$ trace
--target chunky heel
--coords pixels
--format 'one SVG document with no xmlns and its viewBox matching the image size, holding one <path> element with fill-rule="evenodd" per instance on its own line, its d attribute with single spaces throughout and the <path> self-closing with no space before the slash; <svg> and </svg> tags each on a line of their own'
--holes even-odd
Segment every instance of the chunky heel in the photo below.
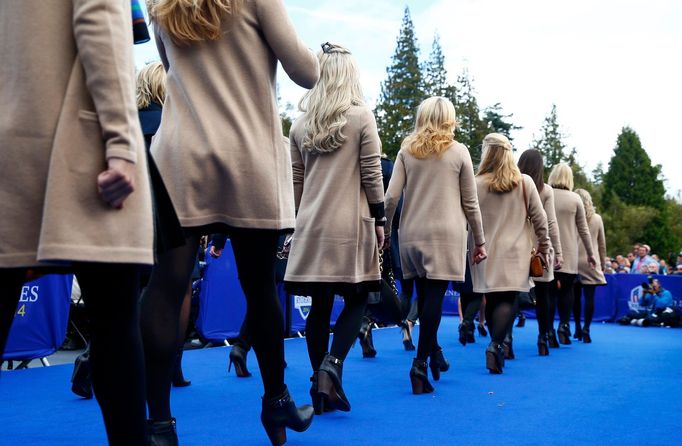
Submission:
<svg viewBox="0 0 682 446">
<path fill-rule="evenodd" d="M 372 328 L 372 324 L 369 318 L 364 317 L 360 330 L 358 334 L 358 338 L 362 349 L 362 354 L 363 358 L 375 358 L 377 354 L 376 350 L 373 343 Z"/>
<path fill-rule="evenodd" d="M 538 338 L 537 342 L 538 352 L 539 356 L 549 356 L 549 349 L 548 340 L 546 335 L 539 335 Z"/>
<path fill-rule="evenodd" d="M 558 348 L 560 347 L 559 340 L 558 342 L 556 331 L 552 328 L 549 333 L 548 338 L 549 347 L 552 348 Z"/>
<path fill-rule="evenodd" d="M 592 341 L 589 328 L 583 328 L 582 339 L 583 343 L 589 344 L 587 343 L 592 343 Z"/>
<path fill-rule="evenodd" d="M 276 427 L 265 427 L 266 433 L 270 441 L 273 446 L 281 446 L 285 444 L 287 440 L 286 433 L 286 428 L 278 426 Z"/>
<path fill-rule="evenodd" d="M 506 360 L 514 360 L 515 356 L 513 348 L 513 341 L 511 337 L 507 336 L 504 340 L 502 346 L 503 346 L 504 358 Z"/>
<path fill-rule="evenodd" d="M 569 345 L 572 343 L 570 338 L 571 334 L 570 332 L 570 328 L 568 324 L 560 324 L 558 331 L 557 329 L 557 334 L 559 339 L 559 343 L 565 345 Z"/>
<path fill-rule="evenodd" d="M 401 329 L 403 338 L 402 340 L 405 351 L 414 351 L 415 349 L 412 338 L 412 323 L 406 320 L 403 324 L 402 331 Z"/>
<path fill-rule="evenodd" d="M 346 412 L 350 411 L 351 407 L 342 387 L 342 361 L 328 354 L 325 357 L 318 373 L 318 393 L 322 400 L 321 405 L 328 410 L 338 410 Z"/>
<path fill-rule="evenodd" d="M 503 350 L 501 346 L 493 343 L 490 343 L 486 350 L 486 367 L 491 374 L 503 374 L 504 359 L 504 355 Z"/>
<path fill-rule="evenodd" d="M 263 426 L 270 441 L 273 446 L 280 446 L 287 442 L 286 427 L 297 432 L 303 432 L 308 429 L 312 422 L 314 409 L 309 405 L 305 405 L 297 408 L 288 391 L 285 386 L 284 392 L 277 397 L 269 399 L 263 399 L 262 405 L 261 420 Z"/>
<path fill-rule="evenodd" d="M 416 358 L 413 361 L 412 367 L 409 374 L 413 394 L 420 394 L 431 393 L 435 390 L 429 381 L 428 381 L 426 361 L 422 361 Z"/>
</svg>

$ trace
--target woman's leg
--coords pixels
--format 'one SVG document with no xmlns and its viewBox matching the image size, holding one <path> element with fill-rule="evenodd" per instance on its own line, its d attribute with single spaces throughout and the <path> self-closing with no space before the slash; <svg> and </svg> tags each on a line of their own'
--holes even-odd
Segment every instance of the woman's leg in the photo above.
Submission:
<svg viewBox="0 0 682 446">
<path fill-rule="evenodd" d="M 595 309 L 595 300 L 596 286 L 592 285 L 585 285 L 584 287 L 585 302 L 584 329 L 589 331 L 593 317 Z"/>
<path fill-rule="evenodd" d="M 572 309 L 575 326 L 575 337 L 579 339 L 581 336 L 582 330 L 581 326 L 582 308 L 582 299 L 583 285 L 578 281 L 574 283 L 573 290 L 573 302 Z"/>
<path fill-rule="evenodd" d="M 559 289 L 558 302 L 560 317 L 560 323 L 563 325 L 569 325 L 571 313 L 573 306 L 573 292 L 575 277 L 575 275 L 571 274 L 556 273 L 557 277 L 561 284 Z"/>
<path fill-rule="evenodd" d="M 559 297 L 559 282 L 556 277 L 555 280 L 550 284 L 548 298 L 549 296 L 549 315 L 548 320 L 549 324 L 548 328 L 550 332 L 554 330 L 554 321 L 557 313 L 557 309 Z"/>
<path fill-rule="evenodd" d="M 401 288 L 400 297 L 401 307 L 403 314 L 403 319 L 405 319 L 414 322 L 416 319 L 416 313 L 412 314 L 411 309 L 413 305 L 414 279 L 401 279 Z M 412 315 L 414 319 L 409 319 Z"/>
<path fill-rule="evenodd" d="M 232 247 L 234 252 L 240 283 L 246 297 L 247 305 L 246 317 L 249 336 L 258 361 L 264 388 L 264 400 L 282 395 L 286 389 L 284 382 L 284 321 L 276 285 L 276 257 L 279 235 L 275 230 L 241 229 L 234 228 L 230 231 Z"/>
<path fill-rule="evenodd" d="M 89 264 L 77 264 L 74 269 L 82 291 L 83 298 L 90 321 L 91 331 L 90 356 L 94 392 L 102 411 L 110 445 L 143 445 L 145 440 L 145 421 L 146 417 L 145 402 L 144 362 L 138 317 L 139 293 L 139 273 L 137 265 L 114 264 Z M 172 345 L 176 344 L 177 330 L 171 333 Z M 171 363 L 176 349 L 173 349 L 170 356 Z"/>
<path fill-rule="evenodd" d="M 417 278 L 417 289 L 419 304 L 420 331 L 417 352 L 417 359 L 421 361 L 426 361 L 429 356 L 437 350 L 437 334 L 442 315 L 442 309 L 443 299 L 448 285 L 448 281 Z"/>
<path fill-rule="evenodd" d="M 344 361 L 358 334 L 367 305 L 367 293 L 360 293 L 344 296 L 344 307 L 335 324 L 334 333 L 332 343 L 330 350 L 330 354 L 339 360 Z M 332 306 L 333 304 L 333 295 L 332 297 Z"/>
<path fill-rule="evenodd" d="M 547 282 L 536 282 L 535 285 L 536 307 L 536 315 L 539 335 L 545 335 L 549 332 L 549 328 L 551 324 L 550 315 L 550 305 L 549 303 L 550 299 L 549 294 L 551 285 Z"/>
<path fill-rule="evenodd" d="M 167 421 L 172 417 L 170 406 L 170 392 L 175 360 L 177 352 L 180 315 L 182 303 L 194 265 L 199 241 L 199 235 L 191 235 L 186 238 L 186 244 L 160 254 L 151 275 L 149 283 L 142 296 L 140 324 L 144 349 L 147 384 L 147 401 L 150 419 L 154 421 Z"/>
<path fill-rule="evenodd" d="M 328 292 L 312 296 L 312 304 L 306 322 L 306 340 L 311 366 L 314 372 L 318 370 L 329 348 L 330 328 L 330 321 L 334 300 L 334 293 Z"/>
<path fill-rule="evenodd" d="M 486 318 L 490 332 L 491 338 L 494 344 L 502 344 L 507 333 L 508 327 L 513 320 L 513 303 L 517 294 L 516 292 L 499 292 L 497 293 L 490 293 L 486 294 Z"/>
</svg>

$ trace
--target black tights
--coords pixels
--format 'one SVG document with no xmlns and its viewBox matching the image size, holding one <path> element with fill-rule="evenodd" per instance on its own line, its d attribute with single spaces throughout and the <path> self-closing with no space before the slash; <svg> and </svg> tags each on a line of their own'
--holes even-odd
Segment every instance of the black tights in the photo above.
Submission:
<svg viewBox="0 0 682 446">
<path fill-rule="evenodd" d="M 462 318 L 473 326 L 475 317 L 479 313 L 481 306 L 483 294 L 469 292 L 467 293 L 464 292 L 460 294 L 460 298 L 463 315 Z"/>
<path fill-rule="evenodd" d="M 335 295 L 330 291 L 312 295 L 312 303 L 306 323 L 306 339 L 311 366 L 314 372 L 318 370 L 327 352 L 341 361 L 345 359 L 357 336 L 360 329 L 367 305 L 367 293 L 361 293 L 344 296 L 344 307 L 335 325 L 331 349 L 329 349 L 329 332 L 331 316 Z"/>
<path fill-rule="evenodd" d="M 90 358 L 94 392 L 101 409 L 110 445 L 144 445 L 145 420 L 144 389 L 144 365 L 138 320 L 139 270 L 138 265 L 79 263 L 73 269 L 80 285 L 91 329 Z M 13 316 L 26 272 L 22 270 L 0 270 L 0 299 L 2 303 L 0 343 L 4 348 L 9 327 L 8 321 Z"/>
<path fill-rule="evenodd" d="M 535 282 L 535 287 L 534 289 L 536 301 L 536 314 L 538 325 L 538 331 L 540 335 L 544 335 L 548 333 L 553 324 L 554 313 L 550 309 L 550 298 L 551 282 Z"/>
<path fill-rule="evenodd" d="M 420 323 L 419 338 L 417 350 L 417 359 L 426 361 L 430 355 L 440 348 L 438 344 L 437 335 L 442 315 L 442 308 L 444 296 L 448 286 L 448 281 L 423 278 L 416 278 L 416 285 L 418 304 L 418 311 Z"/>
<path fill-rule="evenodd" d="M 570 321 L 571 312 L 573 308 L 573 289 L 576 276 L 575 274 L 568 274 L 559 272 L 555 272 L 555 282 L 558 282 L 557 287 L 558 306 L 561 324 L 568 324 Z"/>
<path fill-rule="evenodd" d="M 181 303 L 192 273 L 200 236 L 198 232 L 187 236 L 185 245 L 166 252 L 160 255 L 142 299 L 142 313 L 141 324 L 144 344 L 147 376 L 147 400 L 150 418 L 158 421 L 171 419 L 170 400 L 170 389 L 174 360 L 178 345 L 178 326 Z M 283 317 L 275 283 L 275 267 L 278 233 L 271 230 L 245 229 L 231 228 L 230 236 L 240 282 L 247 301 L 246 319 L 251 341 L 257 357 L 267 399 L 276 396 L 284 391 L 284 378 Z"/>
<path fill-rule="evenodd" d="M 513 312 L 513 304 L 518 293 L 514 290 L 509 292 L 504 292 L 486 293 L 486 300 L 485 315 L 493 344 L 502 344 L 507 333 L 509 324 L 513 322 L 514 313 Z"/>
<path fill-rule="evenodd" d="M 403 315 L 403 319 L 414 323 L 418 318 L 416 304 L 413 300 L 414 287 L 415 279 L 401 279 L 401 289 L 400 296 L 401 310 Z"/>
<path fill-rule="evenodd" d="M 584 285 L 577 281 L 574 286 L 574 293 L 573 314 L 576 326 L 576 330 L 580 327 L 581 315 L 581 294 L 584 294 L 585 301 L 584 324 L 585 329 L 589 330 L 593 318 L 595 306 L 595 299 L 596 285 Z"/>
</svg>

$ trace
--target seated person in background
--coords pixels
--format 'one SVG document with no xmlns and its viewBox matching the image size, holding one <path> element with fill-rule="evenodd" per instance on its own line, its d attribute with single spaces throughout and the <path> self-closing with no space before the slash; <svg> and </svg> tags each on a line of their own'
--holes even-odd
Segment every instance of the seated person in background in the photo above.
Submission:
<svg viewBox="0 0 682 446">
<path fill-rule="evenodd" d="M 679 318 L 673 308 L 673 298 L 671 293 L 662 287 L 659 280 L 649 276 L 648 281 L 642 284 L 642 295 L 638 304 L 645 310 L 631 312 L 628 316 L 632 325 L 645 326 L 657 325 L 676 326 L 678 325 Z"/>
</svg>

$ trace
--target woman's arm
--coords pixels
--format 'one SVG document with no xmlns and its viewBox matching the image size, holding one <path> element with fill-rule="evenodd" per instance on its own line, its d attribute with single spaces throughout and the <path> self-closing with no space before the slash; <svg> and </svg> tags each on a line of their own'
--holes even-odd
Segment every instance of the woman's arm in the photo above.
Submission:
<svg viewBox="0 0 682 446">
<path fill-rule="evenodd" d="M 462 155 L 462 162 L 459 179 L 461 200 L 461 204 L 467 219 L 468 223 L 473 235 L 476 246 L 481 246 L 485 244 L 485 240 L 480 209 L 478 200 L 477 189 L 471 158 L 468 150 L 463 150 Z"/>
<path fill-rule="evenodd" d="M 547 217 L 542 204 L 541 200 L 534 183 L 529 177 L 527 181 L 525 175 L 522 180 L 525 184 L 526 192 L 528 196 L 528 212 L 538 243 L 538 251 L 543 254 L 548 254 L 551 244 L 548 235 L 548 228 Z"/>
<path fill-rule="evenodd" d="M 391 233 L 393 216 L 396 210 L 397 205 L 403 192 L 406 180 L 406 174 L 402 152 L 399 152 L 395 162 L 393 171 L 384 200 L 387 220 L 386 229 L 386 236 L 388 240 Z"/>
</svg>

